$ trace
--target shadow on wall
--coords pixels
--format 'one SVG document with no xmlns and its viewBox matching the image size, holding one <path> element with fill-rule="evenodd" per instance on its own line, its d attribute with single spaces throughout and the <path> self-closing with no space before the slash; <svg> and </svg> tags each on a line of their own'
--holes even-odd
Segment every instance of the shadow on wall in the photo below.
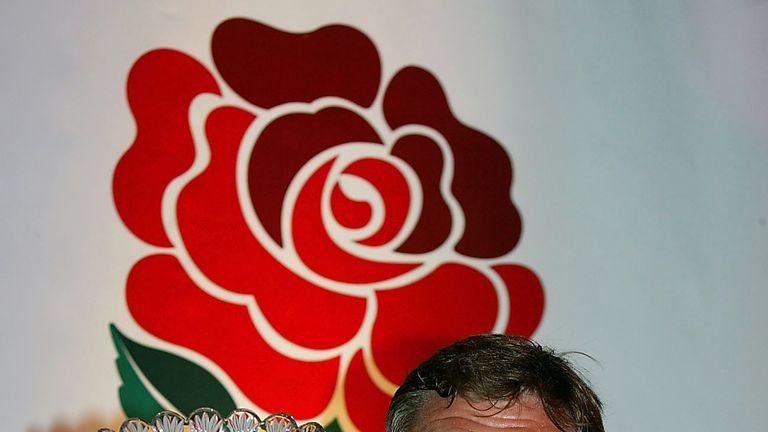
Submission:
<svg viewBox="0 0 768 432">
<path fill-rule="evenodd" d="M 101 413 L 89 413 L 75 417 L 62 417 L 54 419 L 52 423 L 46 427 L 35 425 L 28 427 L 25 432 L 95 432 L 100 428 L 110 428 L 114 430 L 118 430 L 125 417 L 122 412 L 115 412 L 111 414 Z"/>
</svg>

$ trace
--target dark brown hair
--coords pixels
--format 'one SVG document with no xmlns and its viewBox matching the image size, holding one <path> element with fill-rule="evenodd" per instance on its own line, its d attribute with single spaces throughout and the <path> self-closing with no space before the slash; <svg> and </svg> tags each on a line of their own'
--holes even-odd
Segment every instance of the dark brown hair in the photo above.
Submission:
<svg viewBox="0 0 768 432">
<path fill-rule="evenodd" d="M 440 350 L 410 373 L 395 394 L 390 404 L 386 421 L 386 432 L 415 432 L 420 413 L 426 403 L 436 396 L 448 399 L 450 404 L 457 395 L 469 401 L 483 401 L 511 404 L 521 396 L 529 394 L 539 398 L 548 417 L 561 431 L 570 430 L 581 432 L 604 432 L 601 413 L 602 403 L 586 381 L 565 357 L 527 338 L 493 334 L 469 337 Z"/>
</svg>

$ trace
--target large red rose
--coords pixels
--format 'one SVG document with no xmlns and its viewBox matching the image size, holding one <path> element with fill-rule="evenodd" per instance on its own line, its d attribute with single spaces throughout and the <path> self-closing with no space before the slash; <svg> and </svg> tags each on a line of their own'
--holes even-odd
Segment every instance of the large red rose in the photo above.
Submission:
<svg viewBox="0 0 768 432">
<path fill-rule="evenodd" d="M 135 235 L 158 249 L 135 265 L 127 280 L 127 303 L 132 316 L 149 334 L 195 351 L 217 364 L 250 400 L 241 402 L 268 412 L 288 411 L 300 418 L 341 419 L 343 426 L 381 431 L 388 398 L 409 370 L 440 346 L 474 333 L 497 332 L 531 335 L 543 312 L 543 292 L 536 276 L 524 267 L 507 263 L 521 232 L 519 216 L 510 198 L 511 163 L 504 149 L 492 138 L 459 122 L 452 114 L 441 86 L 431 72 L 415 67 L 402 68 L 380 89 L 381 67 L 376 48 L 366 36 L 351 27 L 335 25 L 304 34 L 289 34 L 243 18 L 222 22 L 212 37 L 212 55 L 217 75 L 188 55 L 171 49 L 148 52 L 135 63 L 128 79 L 128 99 L 137 124 L 137 136 L 114 171 L 114 198 L 120 216 Z"/>
</svg>

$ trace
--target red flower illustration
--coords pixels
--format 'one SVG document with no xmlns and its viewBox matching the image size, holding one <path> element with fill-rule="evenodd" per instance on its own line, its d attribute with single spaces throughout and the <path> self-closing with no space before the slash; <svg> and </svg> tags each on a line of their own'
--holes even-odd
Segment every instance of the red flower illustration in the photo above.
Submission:
<svg viewBox="0 0 768 432">
<path fill-rule="evenodd" d="M 305 34 L 290 34 L 243 18 L 222 22 L 212 37 L 212 53 L 216 74 L 186 54 L 171 50 L 149 51 L 133 65 L 127 84 L 128 99 L 137 124 L 137 136 L 115 169 L 113 189 L 117 211 L 132 233 L 159 249 L 136 264 L 127 279 L 127 303 L 132 316 L 148 332 L 165 341 L 198 352 L 220 367 L 251 402 L 266 412 L 288 411 L 300 418 L 339 418 L 363 431 L 381 430 L 389 397 L 406 372 L 439 347 L 470 334 L 496 332 L 531 335 L 543 312 L 543 290 L 533 271 L 507 261 L 521 233 L 520 218 L 510 196 L 512 173 L 510 159 L 498 142 L 454 118 L 437 78 L 418 66 L 401 69 L 383 86 L 378 51 L 367 37 L 351 27 L 333 25 Z"/>
</svg>

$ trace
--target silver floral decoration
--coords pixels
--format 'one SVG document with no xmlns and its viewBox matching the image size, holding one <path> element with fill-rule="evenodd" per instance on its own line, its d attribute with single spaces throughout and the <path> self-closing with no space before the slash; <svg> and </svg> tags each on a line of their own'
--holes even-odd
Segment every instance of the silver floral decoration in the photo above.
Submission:
<svg viewBox="0 0 768 432">
<path fill-rule="evenodd" d="M 253 412 L 249 410 L 240 408 L 233 411 L 227 418 L 226 422 L 229 432 L 257 432 L 261 424 L 260 418 Z"/>
<path fill-rule="evenodd" d="M 300 432 L 325 432 L 324 428 L 318 423 L 316 422 L 310 422 L 302 425 L 299 429 Z"/>
<path fill-rule="evenodd" d="M 188 432 L 325 432 L 324 428 L 317 422 L 308 422 L 299 427 L 291 415 L 281 413 L 271 415 L 262 421 L 257 414 L 250 410 L 241 408 L 235 410 L 224 420 L 219 412 L 211 408 L 199 408 L 192 412 L 187 418 L 173 411 L 162 411 L 155 416 L 149 424 L 138 418 L 130 418 L 124 421 L 118 430 L 122 432 L 185 432 L 185 425 L 189 425 Z M 115 432 L 110 428 L 101 428 L 97 432 Z"/>
<path fill-rule="evenodd" d="M 154 432 L 150 425 L 149 425 L 140 419 L 136 418 L 130 418 L 123 422 L 120 428 L 120 432 Z"/>
<path fill-rule="evenodd" d="M 197 408 L 189 417 L 190 432 L 221 432 L 223 424 L 222 416 L 215 410 L 211 408 Z"/>
<path fill-rule="evenodd" d="M 155 416 L 150 423 L 154 428 L 155 432 L 182 432 L 186 419 L 179 414 L 172 411 L 162 411 Z"/>
<path fill-rule="evenodd" d="M 265 418 L 263 427 L 266 432 L 299 432 L 298 426 L 291 416 L 283 413 L 278 413 Z"/>
</svg>

